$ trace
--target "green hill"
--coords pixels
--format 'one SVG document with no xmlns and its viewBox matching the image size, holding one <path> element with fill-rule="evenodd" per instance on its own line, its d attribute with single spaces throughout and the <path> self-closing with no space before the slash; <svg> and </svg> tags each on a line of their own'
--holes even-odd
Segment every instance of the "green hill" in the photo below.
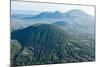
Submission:
<svg viewBox="0 0 100 67">
<path fill-rule="evenodd" d="M 68 30 L 68 32 L 66 32 L 63 30 L 53 25 L 45 24 L 40 24 L 38 25 L 33 25 L 26 28 L 14 31 L 11 34 L 11 39 L 14 39 L 18 41 L 21 45 L 22 46 L 21 49 L 17 49 L 19 50 L 18 54 L 14 55 L 14 60 L 10 60 L 12 61 L 12 65 L 34 65 L 41 64 L 62 63 L 80 62 L 85 61 L 94 61 L 95 57 L 95 50 L 93 45 L 91 45 L 91 44 L 88 40 L 78 39 L 79 38 L 75 36 L 70 34 Z M 11 47 L 12 46 L 15 44 L 11 43 Z M 12 49 L 13 51 L 13 48 Z"/>
</svg>

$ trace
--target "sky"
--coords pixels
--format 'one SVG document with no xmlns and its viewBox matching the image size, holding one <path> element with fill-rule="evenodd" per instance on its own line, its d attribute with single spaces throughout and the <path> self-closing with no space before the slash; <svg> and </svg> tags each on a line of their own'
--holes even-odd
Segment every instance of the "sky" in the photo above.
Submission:
<svg viewBox="0 0 100 67">
<path fill-rule="evenodd" d="M 60 11 L 61 12 L 65 12 L 69 11 L 73 9 L 78 9 L 82 10 L 88 14 L 95 16 L 94 15 L 94 10 L 95 10 L 93 6 L 84 6 L 80 5 L 82 6 L 78 5 L 69 5 L 61 4 L 57 4 L 43 3 L 29 2 L 24 2 L 16 1 L 12 1 L 11 4 L 11 10 L 14 12 L 19 11 L 22 13 L 24 13 L 20 11 L 27 11 L 32 12 L 32 11 L 35 12 L 47 12 L 45 11 L 51 12 Z"/>
</svg>

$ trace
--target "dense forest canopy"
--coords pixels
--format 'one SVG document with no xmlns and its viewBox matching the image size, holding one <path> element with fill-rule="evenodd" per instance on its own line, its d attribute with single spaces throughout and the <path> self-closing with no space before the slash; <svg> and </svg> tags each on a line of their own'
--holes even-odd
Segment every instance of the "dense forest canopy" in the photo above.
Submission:
<svg viewBox="0 0 100 67">
<path fill-rule="evenodd" d="M 57 11 L 53 13 L 47 12 L 40 13 L 40 14 L 35 16 L 31 15 L 32 16 L 28 15 L 28 16 L 24 14 L 22 17 L 22 14 L 12 14 L 11 19 L 12 24 L 11 27 L 11 65 L 19 66 L 28 65 L 46 64 L 65 63 L 77 62 L 90 61 L 94 61 L 95 59 L 95 30 L 94 21 L 94 17 L 89 15 L 84 12 L 80 10 L 72 10 L 66 13 L 61 13 Z"/>
</svg>

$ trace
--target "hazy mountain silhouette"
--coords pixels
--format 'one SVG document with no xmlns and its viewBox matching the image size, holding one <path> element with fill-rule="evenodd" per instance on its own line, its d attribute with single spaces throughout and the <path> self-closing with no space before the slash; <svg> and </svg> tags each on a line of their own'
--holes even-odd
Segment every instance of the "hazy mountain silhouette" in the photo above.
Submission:
<svg viewBox="0 0 100 67">
<path fill-rule="evenodd" d="M 90 15 L 89 15 L 83 11 L 78 9 L 74 9 L 63 13 L 62 13 L 58 11 L 52 12 L 43 12 L 37 15 L 26 15 L 26 16 L 22 14 L 23 15 L 19 14 L 14 14 L 10 15 L 12 16 L 12 21 L 13 19 L 13 18 L 17 18 L 18 19 L 19 18 L 21 22 L 15 22 L 17 23 L 15 24 L 13 24 L 12 27 L 13 28 L 17 29 L 15 27 L 19 27 L 21 26 L 21 27 L 25 28 L 23 27 L 26 27 L 26 24 L 28 27 L 28 23 L 30 24 L 29 25 L 31 24 L 32 25 L 37 21 L 38 24 L 38 21 L 41 22 L 39 21 L 43 22 L 48 23 L 46 24 L 51 23 L 63 21 L 69 23 L 67 24 L 71 24 L 77 27 L 78 26 L 85 28 L 91 27 L 92 30 L 94 27 L 94 17 Z M 21 24 L 22 21 L 23 25 L 21 25 L 19 24 Z M 31 22 L 33 22 L 33 24 L 31 23 L 28 22 Z M 17 21 L 18 20 L 14 19 L 15 20 Z M 26 23 L 23 23 L 24 21 Z M 17 25 L 20 25 L 19 26 Z"/>
</svg>

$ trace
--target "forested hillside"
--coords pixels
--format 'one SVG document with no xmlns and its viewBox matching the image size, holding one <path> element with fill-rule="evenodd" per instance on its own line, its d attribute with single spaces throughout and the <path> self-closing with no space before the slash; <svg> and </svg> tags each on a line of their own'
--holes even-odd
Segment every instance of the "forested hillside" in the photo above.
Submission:
<svg viewBox="0 0 100 67">
<path fill-rule="evenodd" d="M 90 61 L 94 61 L 95 59 L 95 51 L 94 42 L 89 42 L 92 41 L 86 38 L 80 38 L 80 35 L 79 37 L 74 34 L 75 35 L 71 34 L 70 35 L 70 31 L 65 31 L 62 29 L 54 25 L 48 24 L 35 24 L 37 25 L 32 25 L 26 28 L 22 29 L 16 30 L 12 32 L 11 33 L 11 63 L 13 65 L 19 66 L 20 65 L 33 65 L 40 64 L 63 63 L 77 62 Z"/>
</svg>

